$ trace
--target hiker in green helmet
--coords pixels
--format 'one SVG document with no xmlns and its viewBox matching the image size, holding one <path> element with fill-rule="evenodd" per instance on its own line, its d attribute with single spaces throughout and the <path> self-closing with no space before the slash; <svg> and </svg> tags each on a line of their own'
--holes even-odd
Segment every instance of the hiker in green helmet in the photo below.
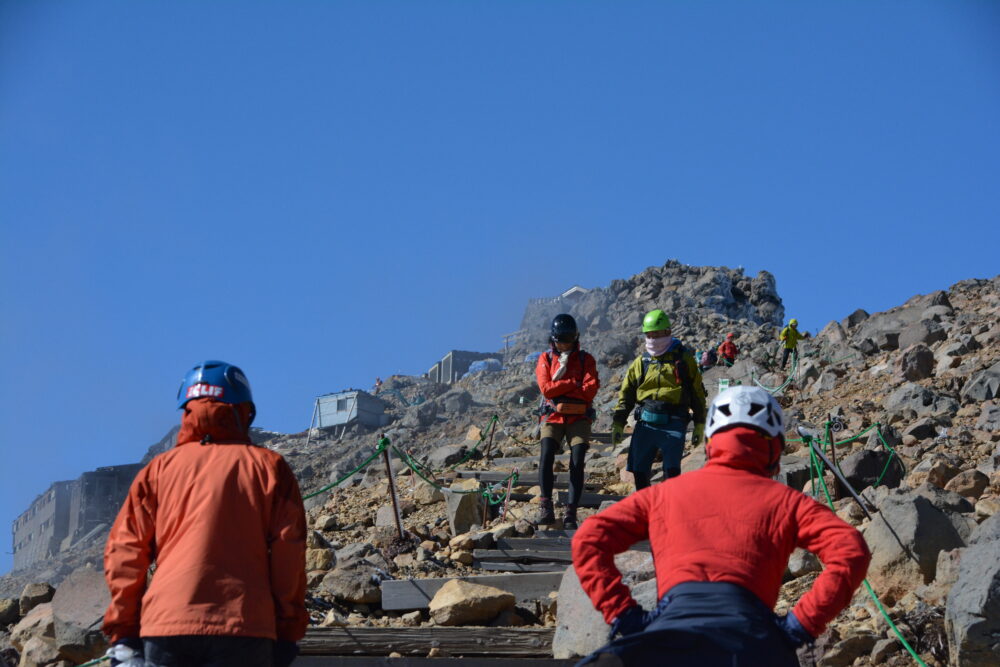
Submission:
<svg viewBox="0 0 1000 667">
<path fill-rule="evenodd" d="M 680 463 L 688 423 L 693 421 L 692 445 L 700 444 L 704 436 L 706 413 L 706 393 L 698 364 L 692 352 L 673 337 L 669 318 L 663 310 L 657 309 L 647 313 L 643 321 L 646 351 L 632 362 L 622 383 L 618 402 L 613 412 L 612 441 L 617 444 L 622 441 L 627 418 L 634 408 L 636 424 L 629 449 L 627 469 L 634 474 L 636 490 L 650 486 L 652 466 L 657 449 L 663 454 L 664 479 L 680 475 Z"/>
<path fill-rule="evenodd" d="M 798 323 L 798 319 L 792 318 L 784 329 L 780 332 L 779 339 L 783 344 L 781 363 L 781 368 L 784 369 L 789 356 L 796 353 L 798 341 L 809 336 L 804 334 L 797 329 Z"/>
</svg>

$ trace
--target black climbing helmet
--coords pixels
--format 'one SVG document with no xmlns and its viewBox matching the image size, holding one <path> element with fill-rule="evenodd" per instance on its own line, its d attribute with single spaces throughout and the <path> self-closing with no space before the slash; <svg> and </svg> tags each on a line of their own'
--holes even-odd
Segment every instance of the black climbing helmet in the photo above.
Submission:
<svg viewBox="0 0 1000 667">
<path fill-rule="evenodd" d="M 569 343 L 576 342 L 579 338 L 579 333 L 576 321 L 570 314 L 559 314 L 552 321 L 550 338 L 552 342 L 558 342 Z"/>
</svg>

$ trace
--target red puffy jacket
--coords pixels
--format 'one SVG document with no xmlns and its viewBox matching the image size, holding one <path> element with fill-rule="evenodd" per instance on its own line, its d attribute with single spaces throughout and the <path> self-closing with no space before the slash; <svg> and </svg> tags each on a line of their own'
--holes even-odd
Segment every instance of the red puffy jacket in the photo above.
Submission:
<svg viewBox="0 0 1000 667">
<path fill-rule="evenodd" d="M 570 398 L 584 401 L 589 406 L 595 398 L 600 385 L 594 357 L 581 351 L 578 342 L 568 360 L 566 373 L 558 380 L 552 380 L 552 377 L 560 367 L 560 353 L 552 350 L 541 354 L 536 365 L 536 379 L 542 395 L 554 403 L 558 403 L 560 398 Z M 586 419 L 586 415 L 564 415 L 557 412 L 548 415 L 546 421 L 550 423 L 572 423 L 581 419 Z M 585 360 L 581 363 L 581 355 Z"/>
<path fill-rule="evenodd" d="M 305 604 L 305 516 L 299 488 L 290 467 L 278 453 L 251 444 L 247 434 L 249 404 L 234 406 L 205 398 L 187 403 L 176 447 L 156 457 L 138 474 L 110 532 L 105 551 L 105 575 L 111 595 L 102 630 L 114 641 L 125 637 L 195 635 L 247 636 L 296 641 L 303 637 L 308 620 Z M 155 561 L 156 569 L 147 586 L 147 569 Z"/>
<path fill-rule="evenodd" d="M 573 562 L 584 590 L 609 623 L 635 602 L 614 563 L 614 556 L 640 540 L 650 539 L 656 569 L 658 597 L 682 582 L 733 582 L 751 591 L 773 610 L 790 554 L 798 546 L 816 554 L 826 567 L 793 610 L 808 633 L 817 637 L 848 603 L 865 576 L 871 556 L 862 535 L 825 506 L 799 492 L 769 478 L 769 465 L 780 456 L 780 440 L 764 437 L 752 429 L 739 427 L 715 434 L 706 445 L 710 457 L 705 467 L 639 491 L 584 521 L 572 540 Z"/>
</svg>

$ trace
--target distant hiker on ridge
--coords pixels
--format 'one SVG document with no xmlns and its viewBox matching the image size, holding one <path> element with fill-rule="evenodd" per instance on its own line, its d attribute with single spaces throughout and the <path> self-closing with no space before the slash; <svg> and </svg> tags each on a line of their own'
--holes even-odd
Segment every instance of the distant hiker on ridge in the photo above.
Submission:
<svg viewBox="0 0 1000 667">
<path fill-rule="evenodd" d="M 305 515 L 298 483 L 283 457 L 269 449 L 253 445 L 248 432 L 256 413 L 249 384 L 241 369 L 221 361 L 207 361 L 193 368 L 185 377 L 178 393 L 178 408 L 184 411 L 175 447 L 156 457 L 138 473 L 110 532 L 105 550 L 105 575 L 112 598 L 104 618 L 103 631 L 110 638 L 112 665 L 159 667 L 288 667 L 297 655 L 296 642 L 304 636 L 309 619 L 305 606 Z M 147 572 L 155 562 L 155 572 L 147 582 Z"/>
<path fill-rule="evenodd" d="M 710 405 L 707 424 L 706 466 L 636 493 L 585 520 L 572 539 L 573 564 L 582 588 L 612 628 L 612 635 L 623 635 L 577 664 L 598 667 L 669 665 L 673 667 L 791 667 L 799 665 L 794 649 L 814 640 L 849 603 L 865 576 L 871 557 L 863 536 L 828 508 L 800 492 L 770 478 L 778 473 L 784 442 L 783 412 L 773 397 L 764 389 L 740 386 L 721 392 Z M 659 604 L 648 614 L 638 606 L 615 564 L 615 555 L 648 538 L 654 560 Z M 825 566 L 811 587 L 785 616 L 773 614 L 789 558 L 796 546 L 816 554 Z"/>
<path fill-rule="evenodd" d="M 729 366 L 733 365 L 739 352 L 738 348 L 733 341 L 735 337 L 734 332 L 728 333 L 724 342 L 718 347 L 718 354 L 721 361 Z"/>
<path fill-rule="evenodd" d="M 564 517 L 564 529 L 577 529 L 577 512 L 584 486 L 584 461 L 591 433 L 591 424 L 595 414 L 591 406 L 600 385 L 594 357 L 580 349 L 578 325 L 568 313 L 555 316 L 551 325 L 550 338 L 550 349 L 539 356 L 536 366 L 536 379 L 544 399 L 541 420 L 541 450 L 539 468 L 541 492 L 538 524 L 553 524 L 555 520 L 552 498 L 554 483 L 554 463 L 556 454 L 560 452 L 564 438 L 570 446 L 569 496 Z"/>
<path fill-rule="evenodd" d="M 797 354 L 797 345 L 800 339 L 808 337 L 808 334 L 801 334 L 797 328 L 798 324 L 798 319 L 791 318 L 787 326 L 783 328 L 779 336 L 779 340 L 783 342 L 783 347 L 781 363 L 781 368 L 784 369 L 789 356 L 793 354 Z"/>
<path fill-rule="evenodd" d="M 629 448 L 627 470 L 633 473 L 637 491 L 651 484 L 652 467 L 657 449 L 662 453 L 664 478 L 675 477 L 680 474 L 680 465 L 688 423 L 693 420 L 692 445 L 700 444 L 704 434 L 706 409 L 706 393 L 698 364 L 691 352 L 672 336 L 670 320 L 664 311 L 657 309 L 646 314 L 643 321 L 646 352 L 632 362 L 622 382 L 618 402 L 613 413 L 612 442 L 616 444 L 622 441 L 627 418 L 634 407 L 636 424 Z"/>
</svg>

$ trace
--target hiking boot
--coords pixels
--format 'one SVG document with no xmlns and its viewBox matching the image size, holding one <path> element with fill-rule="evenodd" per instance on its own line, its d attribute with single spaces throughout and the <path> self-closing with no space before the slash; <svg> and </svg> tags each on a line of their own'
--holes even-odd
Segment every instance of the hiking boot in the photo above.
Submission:
<svg viewBox="0 0 1000 667">
<path fill-rule="evenodd" d="M 574 530 L 578 528 L 577 515 L 577 507 L 574 505 L 567 505 L 563 521 L 563 526 L 564 530 Z"/>
<path fill-rule="evenodd" d="M 543 497 L 540 500 L 540 509 L 537 521 L 537 524 L 555 524 L 555 518 L 552 499 Z"/>
</svg>

